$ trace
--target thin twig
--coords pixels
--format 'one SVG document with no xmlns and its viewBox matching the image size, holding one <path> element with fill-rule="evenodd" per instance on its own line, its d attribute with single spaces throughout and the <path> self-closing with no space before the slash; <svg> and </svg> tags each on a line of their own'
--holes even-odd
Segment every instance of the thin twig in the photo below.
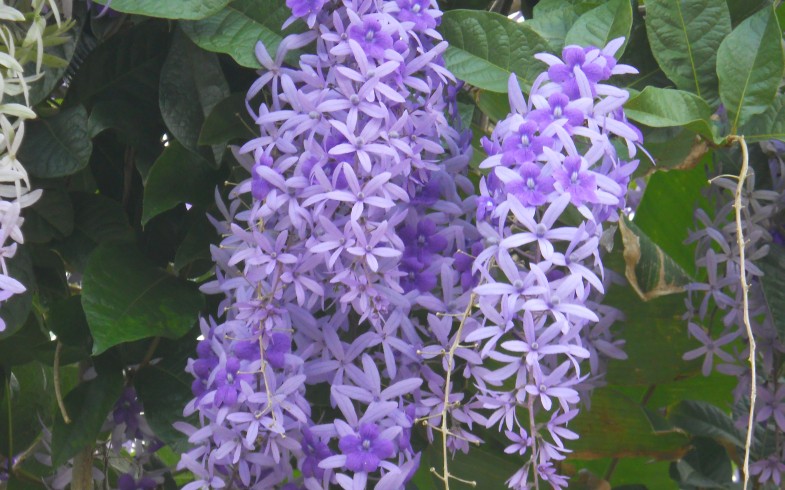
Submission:
<svg viewBox="0 0 785 490">
<path fill-rule="evenodd" d="M 159 344 L 160 344 L 161 339 L 160 335 L 153 338 L 153 339 L 147 350 L 145 355 L 143 359 L 137 368 L 137 372 L 138 371 L 145 367 L 150 363 Z"/>
<path fill-rule="evenodd" d="M 62 396 L 60 378 L 60 359 L 62 347 L 62 342 L 58 340 L 56 346 L 54 355 L 53 376 L 54 388 L 56 401 L 64 421 L 66 424 L 70 424 L 72 421 L 69 416 Z"/>
<path fill-rule="evenodd" d="M 448 465 L 448 455 L 447 438 L 451 434 L 448 426 L 447 417 L 447 413 L 450 406 L 451 384 L 451 377 L 454 366 L 454 356 L 456 351 L 461 344 L 461 339 L 462 331 L 467 319 L 471 313 L 476 295 L 472 294 L 469 299 L 467 307 L 462 316 L 461 321 L 449 350 L 445 353 L 446 357 L 447 365 L 445 380 L 445 388 L 440 428 L 436 429 L 441 433 L 442 438 L 443 460 L 443 467 L 441 476 L 433 467 L 430 471 L 443 481 L 445 490 L 449 490 L 449 481 L 451 478 L 464 483 L 473 487 L 478 484 L 474 481 L 463 480 L 449 473 Z"/>
<path fill-rule="evenodd" d="M 754 426 L 754 414 L 757 391 L 756 380 L 756 345 L 749 315 L 748 283 L 746 278 L 745 251 L 745 243 L 742 225 L 742 194 L 748 171 L 748 152 L 746 142 L 743 136 L 733 137 L 733 141 L 738 141 L 741 147 L 742 157 L 742 164 L 734 196 L 734 206 L 737 237 L 737 245 L 739 249 L 740 271 L 740 282 L 742 290 L 742 305 L 743 321 L 749 341 L 749 361 L 751 372 L 750 403 L 747 430 L 745 443 L 743 468 L 744 480 L 743 489 L 747 490 L 749 483 L 749 462 Z"/>
</svg>

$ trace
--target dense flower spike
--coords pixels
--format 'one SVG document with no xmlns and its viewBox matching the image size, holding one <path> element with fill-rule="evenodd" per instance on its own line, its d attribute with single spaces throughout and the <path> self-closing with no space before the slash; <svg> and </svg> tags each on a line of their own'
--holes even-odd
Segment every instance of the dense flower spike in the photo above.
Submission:
<svg viewBox="0 0 785 490">
<path fill-rule="evenodd" d="M 620 38 L 603 48 L 567 46 L 559 58 L 544 54 L 537 57 L 551 67 L 535 81 L 527 104 L 514 74 L 509 80 L 511 112 L 482 143 L 489 156 L 479 166 L 491 171 L 480 183 L 477 219 L 483 245 L 473 264 L 479 283 L 473 290 L 479 309 L 462 342 L 477 343 L 479 356 L 471 368 L 471 377 L 480 390 L 477 399 L 469 402 L 468 417 L 488 427 L 497 426 L 511 439 L 507 451 L 524 455 L 528 460 L 508 482 L 511 488 L 531 488 L 538 479 L 556 488 L 566 487 L 566 479 L 557 473 L 553 462 L 563 459 L 569 451 L 564 441 L 579 437 L 565 426 L 578 414 L 579 393 L 596 384 L 602 371 L 598 354 L 623 360 L 622 342 L 613 340 L 608 328 L 620 314 L 598 304 L 605 290 L 599 244 L 604 234 L 603 222 L 616 220 L 625 207 L 626 188 L 638 160 L 630 161 L 641 141 L 640 132 L 625 120 L 621 107 L 628 97 L 628 92 L 600 83 L 612 75 L 632 72 L 632 68 L 617 64 L 612 56 L 621 44 Z M 628 155 L 619 156 L 611 140 L 619 137 L 628 147 Z M 581 372 L 580 361 L 592 357 L 589 374 Z M 517 407 L 525 407 L 528 420 L 518 419 Z"/>
<path fill-rule="evenodd" d="M 778 333 L 763 292 L 761 262 L 773 248 L 781 249 L 783 242 L 782 213 L 785 208 L 785 145 L 775 141 L 761 144 L 768 159 L 763 165 L 755 165 L 747 178 L 742 196 L 743 216 L 750 319 L 753 333 L 759 341 L 757 355 L 757 373 L 756 438 L 762 442 L 753 445 L 750 472 L 762 484 L 769 482 L 779 485 L 785 477 L 785 467 L 781 463 L 785 457 L 785 390 L 783 386 L 785 344 Z M 737 243 L 737 231 L 732 208 L 736 183 L 718 166 L 709 196 L 717 208 L 713 218 L 700 208 L 695 211 L 696 229 L 690 235 L 689 242 L 696 242 L 696 264 L 705 274 L 705 282 L 696 282 L 688 286 L 687 315 L 689 334 L 702 345 L 684 354 L 684 360 L 703 359 L 702 372 L 706 377 L 714 370 L 737 377 L 739 382 L 734 392 L 739 410 L 738 426 L 746 427 L 751 375 L 748 363 L 749 351 L 743 317 L 739 251 Z"/>
<path fill-rule="evenodd" d="M 41 195 L 41 190 L 32 190 L 27 172 L 17 157 L 24 135 L 24 122 L 37 116 L 29 106 L 27 85 L 37 78 L 36 74 L 25 73 L 22 65 L 29 61 L 35 61 L 37 73 L 40 73 L 43 55 L 42 46 L 43 40 L 39 20 L 46 24 L 41 12 L 45 2 L 37 1 L 30 7 L 35 11 L 29 14 L 38 19 L 29 26 L 29 33 L 24 28 L 26 21 L 25 15 L 15 8 L 3 5 L 3 21 L 10 23 L 0 25 L 0 82 L 2 88 L 0 92 L 0 331 L 6 330 L 6 324 L 2 317 L 2 306 L 10 297 L 25 292 L 25 286 L 11 275 L 7 261 L 16 255 L 17 245 L 25 242 L 21 229 L 24 220 L 21 216 L 22 209 L 35 203 Z M 26 59 L 31 53 L 16 44 L 28 44 L 32 40 L 32 47 L 41 46 L 31 60 Z M 22 96 L 23 104 L 2 100 L 14 96 Z"/>
<path fill-rule="evenodd" d="M 451 271 L 452 255 L 467 248 L 472 226 L 455 225 L 455 217 L 464 216 L 472 205 L 462 203 L 456 184 L 471 192 L 469 179 L 453 178 L 469 163 L 469 138 L 451 126 L 458 121 L 453 77 L 442 67 L 441 55 L 447 47 L 434 29 L 441 14 L 433 2 L 360 1 L 320 2 L 291 0 L 293 20 L 303 19 L 311 30 L 284 38 L 273 57 L 261 42 L 255 51 L 264 70 L 249 91 L 247 102 L 261 133 L 236 153 L 251 176 L 233 190 L 228 208 L 218 199 L 224 216 L 213 222 L 225 238 L 213 254 L 217 266 L 217 280 L 205 286 L 203 291 L 224 294 L 222 322 L 204 320 L 197 358 L 189 363 L 195 397 L 185 414 L 199 413 L 201 428 L 180 425 L 196 448 L 182 456 L 181 464 L 199 477 L 185 488 L 228 486 L 265 489 L 287 487 L 400 489 L 420 462 L 410 440 L 414 420 L 428 410 L 419 408 L 422 360 L 416 349 L 430 333 L 409 318 L 414 305 L 429 301 L 437 311 L 466 291 L 452 286 L 461 276 Z M 329 390 L 332 409 L 310 407 L 304 393 L 321 385 Z M 443 275 L 452 273 L 445 302 L 429 294 Z M 293 50 L 304 50 L 295 69 L 283 64 Z M 268 103 L 258 104 L 262 90 L 271 96 Z M 295 467 L 302 472 L 302 479 L 293 478 Z"/>
</svg>

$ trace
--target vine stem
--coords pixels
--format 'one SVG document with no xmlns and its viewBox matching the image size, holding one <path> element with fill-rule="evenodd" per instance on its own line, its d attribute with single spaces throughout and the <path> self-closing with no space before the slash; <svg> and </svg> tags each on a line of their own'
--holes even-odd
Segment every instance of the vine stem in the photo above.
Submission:
<svg viewBox="0 0 785 490">
<path fill-rule="evenodd" d="M 450 404 L 449 400 L 451 393 L 451 377 L 454 366 L 454 356 L 456 351 L 460 345 L 462 332 L 467 319 L 471 313 L 476 296 L 473 292 L 469 299 L 467 307 L 463 314 L 454 338 L 449 350 L 445 353 L 447 362 L 447 366 L 445 378 L 445 386 L 443 406 L 441 414 L 441 422 L 440 426 L 437 430 L 441 433 L 442 438 L 443 460 L 442 474 L 439 475 L 435 468 L 431 468 L 431 472 L 435 474 L 444 484 L 445 490 L 450 490 L 449 482 L 450 478 L 460 481 L 473 487 L 477 485 L 476 481 L 464 480 L 450 474 L 448 467 L 448 454 L 447 439 L 450 434 L 447 419 L 447 414 Z"/>
<path fill-rule="evenodd" d="M 58 339 L 56 346 L 54 355 L 53 378 L 54 389 L 56 401 L 64 421 L 67 425 L 72 422 L 67 412 L 63 397 L 62 396 L 60 378 L 60 360 L 62 348 L 62 343 Z"/>
<path fill-rule="evenodd" d="M 740 271 L 740 282 L 742 290 L 742 297 L 743 321 L 749 341 L 749 361 L 751 373 L 750 403 L 744 452 L 743 470 L 744 478 L 743 489 L 747 490 L 749 483 L 749 463 L 754 427 L 754 415 L 757 392 L 756 379 L 756 346 L 749 315 L 749 300 L 748 295 L 749 285 L 746 278 L 745 249 L 745 242 L 743 234 L 741 211 L 742 211 L 742 194 L 747 175 L 749 162 L 747 145 L 743 135 L 733 137 L 733 141 L 739 142 L 742 154 L 742 164 L 734 196 L 734 206 L 737 237 L 737 245 L 739 249 Z"/>
</svg>

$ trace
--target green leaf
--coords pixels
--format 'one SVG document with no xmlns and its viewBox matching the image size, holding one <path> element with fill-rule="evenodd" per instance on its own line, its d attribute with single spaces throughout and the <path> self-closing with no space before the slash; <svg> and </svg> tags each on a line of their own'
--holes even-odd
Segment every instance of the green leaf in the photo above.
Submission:
<svg viewBox="0 0 785 490">
<path fill-rule="evenodd" d="M 689 400 L 685 400 L 668 410 L 667 419 L 675 426 L 694 436 L 706 437 L 744 447 L 744 437 L 736 427 L 730 416 L 719 408 L 709 403 Z"/>
<path fill-rule="evenodd" d="M 174 260 L 174 268 L 178 273 L 187 266 L 197 261 L 204 261 L 207 265 L 207 269 L 197 270 L 196 274 L 191 273 L 187 277 L 194 277 L 204 273 L 214 266 L 210 250 L 210 245 L 217 244 L 220 240 L 214 227 L 208 220 L 203 210 L 193 209 L 189 213 L 189 218 L 190 224 L 187 232 L 176 252 Z"/>
<path fill-rule="evenodd" d="M 200 131 L 205 120 L 217 103 L 226 98 L 230 93 L 228 85 L 215 54 L 206 52 L 195 45 L 184 35 L 179 30 L 175 35 L 167 58 L 162 68 L 160 79 L 159 102 L 161 114 L 171 134 L 187 148 L 193 151 L 197 150 Z M 220 161 L 221 149 L 216 150 L 216 160 Z"/>
<path fill-rule="evenodd" d="M 53 305 L 47 316 L 47 327 L 57 336 L 57 340 L 66 345 L 85 348 L 90 342 L 90 333 L 86 318 L 79 295 L 74 295 Z"/>
<path fill-rule="evenodd" d="M 76 73 L 69 87 L 65 102 L 68 106 L 82 103 L 90 110 L 97 99 L 122 99 L 132 100 L 142 103 L 146 101 L 157 100 L 158 79 L 161 66 L 164 60 L 169 42 L 169 36 L 165 24 L 157 22 L 145 22 L 140 25 L 121 34 L 115 35 L 92 51 Z"/>
<path fill-rule="evenodd" d="M 192 355 L 195 348 L 195 342 L 179 342 L 164 343 L 159 347 L 158 352 L 165 353 L 164 359 L 157 364 L 148 366 L 137 372 L 134 378 L 134 386 L 143 405 L 146 419 L 155 433 L 163 442 L 175 446 L 187 440 L 187 436 L 172 427 L 173 423 L 183 420 L 183 408 L 193 397 L 191 386 L 193 377 L 185 371 L 187 359 Z"/>
<path fill-rule="evenodd" d="M 97 247 L 90 257 L 83 278 L 82 303 L 94 341 L 93 354 L 98 354 L 119 343 L 156 336 L 178 338 L 187 332 L 196 320 L 205 300 L 192 283 L 182 281 L 151 264 L 132 244 L 105 243 Z"/>
<path fill-rule="evenodd" d="M 694 222 L 693 214 L 696 204 L 704 208 L 708 204 L 701 192 L 708 184 L 704 165 L 693 165 L 693 167 L 677 171 L 657 172 L 650 177 L 643 197 L 634 217 L 634 223 L 671 258 L 690 275 L 695 275 L 695 244 L 688 245 L 684 243 Z M 709 160 L 711 153 L 703 161 Z M 669 219 L 662 219 L 665 215 Z"/>
<path fill-rule="evenodd" d="M 74 214 L 75 229 L 80 231 L 96 243 L 102 243 L 106 241 L 118 241 L 123 240 L 127 241 L 133 239 L 133 230 L 130 226 L 124 210 L 119 202 L 98 194 L 72 193 L 71 197 L 74 204 Z"/>
<path fill-rule="evenodd" d="M 589 46 L 604 47 L 609 41 L 621 37 L 625 37 L 625 42 L 616 53 L 617 58 L 621 57 L 629 39 L 632 26 L 632 9 L 630 0 L 611 0 L 583 14 L 575 23 L 569 31 L 565 39 L 565 45 L 575 44 L 583 46 Z"/>
<path fill-rule="evenodd" d="M 709 0 L 647 0 L 646 5 L 646 25 L 651 51 L 665 74 L 675 83 L 677 88 L 693 92 L 707 100 L 714 106 L 718 100 L 718 84 L 716 70 L 717 51 L 722 41 L 731 31 L 731 20 L 727 5 L 723 1 Z"/>
<path fill-rule="evenodd" d="M 571 423 L 570 428 L 580 435 L 580 439 L 570 442 L 571 456 L 580 459 L 589 459 L 612 456 L 616 457 L 647 456 L 659 459 L 672 459 L 684 453 L 684 447 L 689 439 L 685 436 L 674 432 L 659 434 L 653 431 L 644 411 L 640 404 L 610 387 L 603 387 L 595 390 L 592 396 L 591 410 L 582 411 Z"/>
<path fill-rule="evenodd" d="M 667 254 L 632 222 L 625 217 L 618 222 L 624 246 L 625 274 L 631 286 L 642 299 L 646 301 L 660 296 L 683 292 L 686 285 L 692 281 L 689 275 Z"/>
<path fill-rule="evenodd" d="M 224 9 L 209 17 L 198 21 L 181 22 L 182 29 L 194 43 L 204 50 L 229 54 L 239 65 L 256 69 L 260 67 L 254 51 L 257 42 L 260 40 L 273 58 L 279 44 L 286 35 L 301 31 L 305 26 L 301 23 L 295 23 L 282 32 L 281 26 L 291 13 L 284 2 L 276 0 L 235 0 Z M 298 56 L 291 54 L 285 59 L 296 65 Z"/>
<path fill-rule="evenodd" d="M 61 239 L 71 234 L 74 228 L 74 210 L 69 196 L 63 186 L 49 189 L 45 189 L 40 199 L 32 206 L 25 211 L 24 233 L 26 241 L 30 243 L 45 243 L 54 238 Z"/>
<path fill-rule="evenodd" d="M 205 120 L 201 128 L 198 140 L 199 145 L 224 145 L 228 142 L 237 139 L 247 140 L 255 137 L 254 133 L 249 129 L 254 123 L 245 106 L 245 93 L 235 93 L 226 98 L 215 105 Z"/>
<path fill-rule="evenodd" d="M 493 122 L 497 122 L 506 118 L 511 112 L 508 95 L 495 92 L 485 91 L 480 91 L 477 97 L 477 105 Z"/>
<path fill-rule="evenodd" d="M 439 30 L 450 45 L 444 55 L 446 67 L 454 73 L 456 77 L 478 88 L 496 92 L 506 93 L 510 74 L 515 73 L 524 89 L 531 86 L 532 81 L 545 67 L 542 63 L 535 59 L 533 55 L 549 50 L 547 42 L 525 23 L 517 23 L 506 17 L 492 12 L 465 10 L 455 10 L 444 13 Z"/>
<path fill-rule="evenodd" d="M 759 264 L 764 273 L 762 280 L 763 291 L 774 324 L 781 342 L 785 337 L 785 248 L 772 242 L 768 255 L 761 260 Z"/>
<path fill-rule="evenodd" d="M 737 26 L 741 22 L 756 12 L 763 8 L 767 8 L 772 4 L 771 0 L 726 0 L 725 2 L 728 7 L 732 21 L 733 26 Z"/>
<path fill-rule="evenodd" d="M 579 15 L 576 9 L 573 5 L 565 4 L 562 8 L 558 9 L 550 10 L 535 14 L 534 18 L 526 20 L 526 24 L 547 41 L 550 47 L 549 51 L 555 53 L 560 53 L 565 44 L 565 39 L 569 31 L 578 19 Z M 537 12 L 537 6 L 534 11 Z"/>
<path fill-rule="evenodd" d="M 136 14 L 160 18 L 198 20 L 214 14 L 229 4 L 231 0 L 96 0 L 97 3 L 104 5 L 110 3 L 111 8 L 116 11 L 131 14 Z"/>
<path fill-rule="evenodd" d="M 93 106 L 88 119 L 88 130 L 91 137 L 95 137 L 108 129 L 115 129 L 118 139 L 124 143 L 135 147 L 137 152 L 146 151 L 156 154 L 162 150 L 161 135 L 166 132 L 166 127 L 160 117 L 151 117 L 151 112 L 158 113 L 159 109 L 157 102 L 153 106 L 148 99 L 141 103 L 139 99 L 121 98 L 113 98 L 97 101 Z M 150 97 L 154 97 L 155 93 L 151 91 Z"/>
<path fill-rule="evenodd" d="M 164 151 L 152 167 L 145 182 L 142 219 L 142 225 L 148 224 L 149 220 L 180 203 L 187 202 L 191 204 L 208 204 L 212 202 L 214 189 L 220 178 L 220 174 L 213 170 L 205 159 L 183 147 L 178 141 L 173 141 Z"/>
<path fill-rule="evenodd" d="M 53 468 L 64 464 L 86 446 L 93 445 L 107 416 L 120 396 L 123 388 L 123 378 L 120 370 L 99 370 L 96 378 L 81 384 L 67 394 L 64 401 L 67 412 L 72 422 L 67 425 L 60 414 L 56 415 L 52 433 L 52 440 L 51 447 Z"/>
<path fill-rule="evenodd" d="M 5 323 L 5 328 L 0 334 L 0 340 L 10 337 L 17 331 L 23 327 L 30 313 L 33 300 L 33 294 L 36 288 L 36 282 L 31 259 L 27 251 L 25 245 L 17 248 L 16 254 L 10 259 L 6 259 L 6 264 L 9 270 L 9 275 L 23 284 L 27 290 L 24 293 L 12 296 L 4 303 L 0 309 L 0 317 Z"/>
<path fill-rule="evenodd" d="M 26 134 L 19 152 L 19 159 L 31 175 L 38 177 L 50 178 L 67 176 L 75 173 L 87 166 L 92 152 L 92 144 L 87 129 L 87 113 L 84 107 L 77 106 L 68 109 L 64 109 L 52 117 L 39 119 L 27 123 Z"/>
<path fill-rule="evenodd" d="M 728 113 L 732 133 L 745 124 L 753 115 L 765 112 L 774 99 L 781 81 L 785 65 L 782 43 L 782 33 L 772 7 L 762 10 L 742 22 L 722 43 L 717 54 L 717 72 L 719 79 L 720 97 Z"/>
<path fill-rule="evenodd" d="M 743 126 L 740 132 L 745 138 L 748 143 L 776 139 L 781 141 L 785 141 L 785 94 L 778 94 L 774 101 L 763 114 L 756 115 L 751 117 L 747 124 Z"/>
<path fill-rule="evenodd" d="M 667 128 L 642 128 L 647 154 L 641 155 L 641 164 L 636 170 L 634 177 L 651 174 L 657 172 L 673 170 L 687 170 L 697 166 L 710 149 L 709 142 L 692 132 L 680 126 Z M 650 155 L 654 160 L 649 159 Z"/>
<path fill-rule="evenodd" d="M 711 439 L 700 437 L 696 437 L 691 440 L 692 449 L 683 458 L 671 464 L 678 475 L 678 480 L 682 486 L 689 485 L 707 489 L 713 488 L 722 489 L 728 488 L 732 481 L 733 471 L 731 461 L 724 447 Z"/>
<path fill-rule="evenodd" d="M 683 126 L 697 133 L 712 142 L 720 142 L 714 132 L 711 121 L 712 111 L 703 99 L 696 95 L 686 91 L 648 86 L 641 92 L 630 99 L 625 105 L 625 114 L 631 119 L 644 125 L 657 128 L 662 127 L 674 127 Z"/>
<path fill-rule="evenodd" d="M 671 383 L 683 376 L 700 374 L 700 361 L 687 362 L 682 359 L 682 354 L 694 346 L 694 342 L 687 337 L 686 322 L 680 318 L 684 311 L 684 297 L 680 295 L 672 295 L 660 297 L 644 303 L 630 287 L 612 287 L 603 303 L 621 310 L 626 318 L 618 327 L 618 337 L 625 340 L 624 351 L 629 359 L 617 361 L 609 361 L 607 377 L 609 385 L 640 386 L 649 386 L 653 384 Z"/>
<path fill-rule="evenodd" d="M 10 407 L 7 398 L 3 399 L 0 405 L 0 451 L 4 454 L 19 454 L 31 444 L 42 429 L 42 422 L 47 423 L 51 421 L 51 410 L 53 406 L 54 396 L 51 388 L 52 380 L 52 369 L 37 362 L 32 362 L 12 367 L 8 381 L 10 390 Z M 14 446 L 9 453 L 9 429 L 12 433 Z M 12 425 L 8 425 L 10 408 Z"/>
</svg>

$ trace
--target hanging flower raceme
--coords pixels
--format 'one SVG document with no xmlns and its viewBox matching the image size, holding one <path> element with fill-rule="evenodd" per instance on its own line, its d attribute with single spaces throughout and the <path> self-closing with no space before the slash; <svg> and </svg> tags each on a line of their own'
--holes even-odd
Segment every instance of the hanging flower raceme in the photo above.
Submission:
<svg viewBox="0 0 785 490">
<path fill-rule="evenodd" d="M 261 133 L 236 153 L 251 176 L 233 190 L 228 207 L 218 200 L 223 216 L 213 222 L 225 238 L 213 252 L 218 279 L 202 288 L 207 292 L 224 294 L 222 322 L 204 320 L 197 358 L 189 363 L 195 397 L 185 414 L 199 413 L 200 427 L 180 425 L 196 448 L 183 455 L 180 463 L 198 476 L 187 488 L 230 486 L 265 489 L 292 486 L 397 489 L 412 475 L 420 459 L 410 444 L 411 429 L 418 412 L 422 359 L 416 352 L 423 335 L 407 318 L 410 311 L 435 285 L 434 276 L 450 264 L 442 257 L 465 245 L 462 232 L 446 230 L 453 215 L 465 213 L 453 178 L 446 173 L 466 168 L 469 138 L 451 126 L 457 118 L 453 80 L 440 61 L 446 45 L 434 29 L 441 14 L 432 2 L 319 2 L 291 0 L 292 21 L 302 18 L 311 30 L 284 38 L 273 57 L 261 42 L 255 52 L 264 69 L 248 93 L 248 104 Z M 306 386 L 321 385 L 328 389 L 330 408 L 313 408 L 305 398 Z M 302 49 L 296 69 L 284 63 Z M 270 102 L 259 105 L 256 97 L 264 90 Z M 303 477 L 294 479 L 295 466 Z"/>
<path fill-rule="evenodd" d="M 775 320 L 764 295 L 762 262 L 774 247 L 780 249 L 784 245 L 782 213 L 785 208 L 785 146 L 779 141 L 761 143 L 768 161 L 753 162 L 742 192 L 742 229 L 745 245 L 750 325 L 758 343 L 756 355 L 757 371 L 756 440 L 752 447 L 750 473 L 762 484 L 769 482 L 779 485 L 785 477 L 785 392 L 783 385 L 785 343 L 777 331 Z M 739 427 L 747 427 L 750 385 L 752 381 L 746 328 L 744 324 L 738 236 L 733 207 L 737 182 L 725 176 L 728 172 L 719 166 L 712 173 L 720 176 L 712 179 L 713 185 L 709 190 L 709 198 L 717 210 L 712 217 L 700 208 L 695 211 L 696 228 L 687 241 L 696 243 L 696 265 L 705 275 L 705 281 L 688 285 L 687 315 L 689 334 L 702 345 L 683 354 L 685 360 L 702 359 L 702 374 L 707 377 L 713 370 L 739 378 L 734 393 Z"/>
<path fill-rule="evenodd" d="M 35 203 L 41 195 L 41 190 L 32 190 L 27 172 L 17 157 L 24 135 L 25 121 L 36 117 L 35 112 L 29 107 L 28 84 L 35 80 L 40 72 L 43 55 L 43 30 L 47 21 L 41 13 L 43 2 L 35 2 L 35 10 L 28 15 L 34 21 L 27 27 L 25 14 L 12 7 L 3 5 L 2 20 L 8 24 L 0 25 L 0 92 L 0 308 L 10 297 L 25 292 L 25 286 L 12 276 L 8 263 L 17 253 L 17 245 L 25 242 L 21 229 L 24 220 L 21 216 L 21 210 Z M 26 73 L 22 65 L 28 61 L 35 61 L 36 74 Z M 7 325 L 0 314 L 0 331 L 4 331 Z M 14 96 L 21 97 L 23 103 L 13 102 L 7 99 Z M 40 47 L 31 54 L 30 49 Z"/>
<path fill-rule="evenodd" d="M 618 38 L 603 49 L 566 46 L 561 59 L 545 53 L 537 56 L 550 67 L 535 80 L 527 104 L 514 74 L 509 80 L 511 115 L 498 123 L 491 137 L 482 142 L 489 157 L 479 165 L 490 172 L 481 182 L 476 217 L 483 244 L 471 267 L 480 276 L 473 290 L 478 306 L 473 328 L 468 329 L 462 342 L 477 344 L 482 361 L 471 367 L 471 377 L 480 390 L 467 415 L 474 421 L 504 431 L 511 443 L 506 452 L 523 454 L 528 462 L 508 481 L 510 488 L 530 488 L 535 478 L 557 488 L 566 487 L 566 478 L 558 474 L 553 464 L 570 452 L 565 441 L 579 437 L 566 426 L 578 414 L 579 391 L 586 390 L 601 372 L 597 356 L 625 359 L 620 342 L 612 339 L 608 326 L 620 315 L 597 305 L 605 290 L 599 246 L 605 221 L 616 221 L 625 204 L 626 188 L 638 161 L 631 161 L 642 134 L 625 119 L 622 107 L 629 95 L 626 91 L 601 83 L 612 75 L 635 72 L 631 67 L 617 64 L 613 55 L 623 42 Z M 618 155 L 612 140 L 622 141 L 628 149 L 627 155 Z M 581 372 L 581 361 L 592 356 L 591 374 Z M 518 406 L 529 412 L 525 420 L 519 419 Z"/>
</svg>

